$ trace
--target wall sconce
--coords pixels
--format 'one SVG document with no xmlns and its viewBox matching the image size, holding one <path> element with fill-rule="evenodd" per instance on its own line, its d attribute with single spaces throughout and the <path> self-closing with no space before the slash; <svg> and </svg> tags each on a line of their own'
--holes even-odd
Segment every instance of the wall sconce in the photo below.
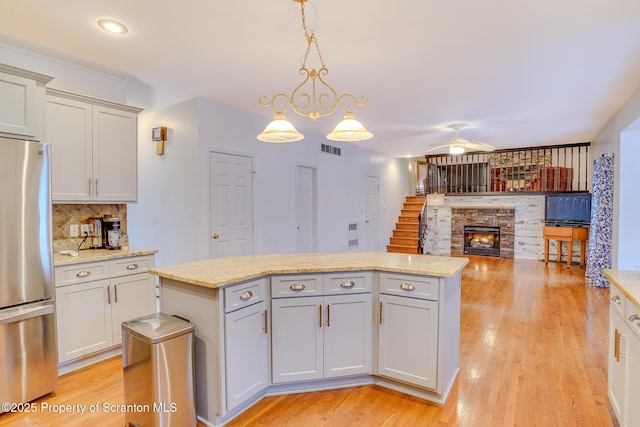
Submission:
<svg viewBox="0 0 640 427">
<path fill-rule="evenodd" d="M 152 140 L 156 142 L 156 155 L 164 155 L 164 142 L 166 141 L 167 127 L 158 127 L 152 129 Z"/>
</svg>

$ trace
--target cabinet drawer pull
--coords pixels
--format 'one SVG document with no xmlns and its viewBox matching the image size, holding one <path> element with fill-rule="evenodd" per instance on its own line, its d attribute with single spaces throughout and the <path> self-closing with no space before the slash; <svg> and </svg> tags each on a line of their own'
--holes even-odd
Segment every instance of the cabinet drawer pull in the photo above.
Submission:
<svg viewBox="0 0 640 427">
<path fill-rule="evenodd" d="M 125 268 L 128 270 L 134 270 L 140 267 L 138 266 L 140 265 L 133 263 L 135 264 L 130 264 Z"/>
<path fill-rule="evenodd" d="M 621 304 L 621 298 L 617 295 L 616 295 L 611 298 L 611 300 L 612 302 L 619 305 Z"/>
<path fill-rule="evenodd" d="M 407 283 L 403 283 L 401 284 L 400 285 L 400 289 L 408 291 L 412 291 L 416 289 L 415 288 L 414 285 Z"/>
<path fill-rule="evenodd" d="M 82 278 L 89 276 L 91 273 L 91 271 L 81 271 L 76 274 L 77 277 Z"/>
<path fill-rule="evenodd" d="M 243 301 L 246 301 L 250 299 L 253 295 L 251 291 L 245 291 L 240 295 L 240 299 Z"/>
<path fill-rule="evenodd" d="M 268 312 L 265 308 L 264 313 L 264 327 L 263 329 L 265 334 L 268 334 Z"/>
<path fill-rule="evenodd" d="M 345 281 L 347 282 L 343 282 L 339 285 L 343 288 L 353 288 L 355 285 L 356 284 L 352 281 Z"/>
<path fill-rule="evenodd" d="M 299 283 L 294 283 L 289 286 L 290 290 L 295 291 L 300 291 L 305 289 L 307 287 L 303 284 Z"/>
<path fill-rule="evenodd" d="M 636 314 L 634 314 L 628 318 L 629 322 L 631 322 L 634 326 L 639 327 L 640 327 L 640 316 Z"/>
</svg>

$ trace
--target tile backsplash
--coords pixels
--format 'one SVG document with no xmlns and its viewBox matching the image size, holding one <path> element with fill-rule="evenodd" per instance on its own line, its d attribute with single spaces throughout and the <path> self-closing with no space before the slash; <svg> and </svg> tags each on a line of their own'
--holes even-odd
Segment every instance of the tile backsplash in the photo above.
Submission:
<svg viewBox="0 0 640 427">
<path fill-rule="evenodd" d="M 124 231 L 125 236 L 121 242 L 122 247 L 128 245 L 127 232 L 127 204 L 52 204 L 53 240 L 54 250 L 60 249 L 73 248 L 77 247 L 83 238 L 71 238 L 70 233 L 70 226 L 74 224 L 89 224 L 89 217 L 102 216 L 109 214 L 120 218 L 120 228 Z"/>
</svg>

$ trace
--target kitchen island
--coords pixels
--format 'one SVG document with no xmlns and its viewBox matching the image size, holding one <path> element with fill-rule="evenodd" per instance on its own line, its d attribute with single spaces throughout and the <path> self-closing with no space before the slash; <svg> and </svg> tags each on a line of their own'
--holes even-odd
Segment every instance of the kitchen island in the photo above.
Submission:
<svg viewBox="0 0 640 427">
<path fill-rule="evenodd" d="M 459 368 L 460 306 L 460 272 L 469 261 L 465 258 L 372 252 L 368 253 L 334 253 L 263 255 L 220 258 L 149 270 L 160 277 L 161 311 L 188 319 L 195 327 L 197 417 L 208 425 L 222 425 L 264 396 L 369 384 L 376 384 L 439 403 L 445 401 Z"/>
</svg>

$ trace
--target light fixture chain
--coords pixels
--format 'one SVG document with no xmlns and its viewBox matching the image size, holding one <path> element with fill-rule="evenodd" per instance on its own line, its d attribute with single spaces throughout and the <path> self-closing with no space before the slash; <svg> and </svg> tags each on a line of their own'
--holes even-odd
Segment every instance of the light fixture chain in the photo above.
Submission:
<svg viewBox="0 0 640 427">
<path fill-rule="evenodd" d="M 304 4 L 306 0 L 300 1 L 301 9 L 301 13 L 302 27 L 304 31 L 307 43 L 307 47 L 303 62 L 303 68 L 306 68 L 306 64 L 310 50 L 311 45 L 312 41 L 315 45 L 318 56 L 321 64 L 321 68 L 326 68 L 319 46 L 317 38 L 315 35 L 315 32 L 309 32 L 307 28 L 306 21 L 306 17 L 304 8 Z"/>
</svg>

